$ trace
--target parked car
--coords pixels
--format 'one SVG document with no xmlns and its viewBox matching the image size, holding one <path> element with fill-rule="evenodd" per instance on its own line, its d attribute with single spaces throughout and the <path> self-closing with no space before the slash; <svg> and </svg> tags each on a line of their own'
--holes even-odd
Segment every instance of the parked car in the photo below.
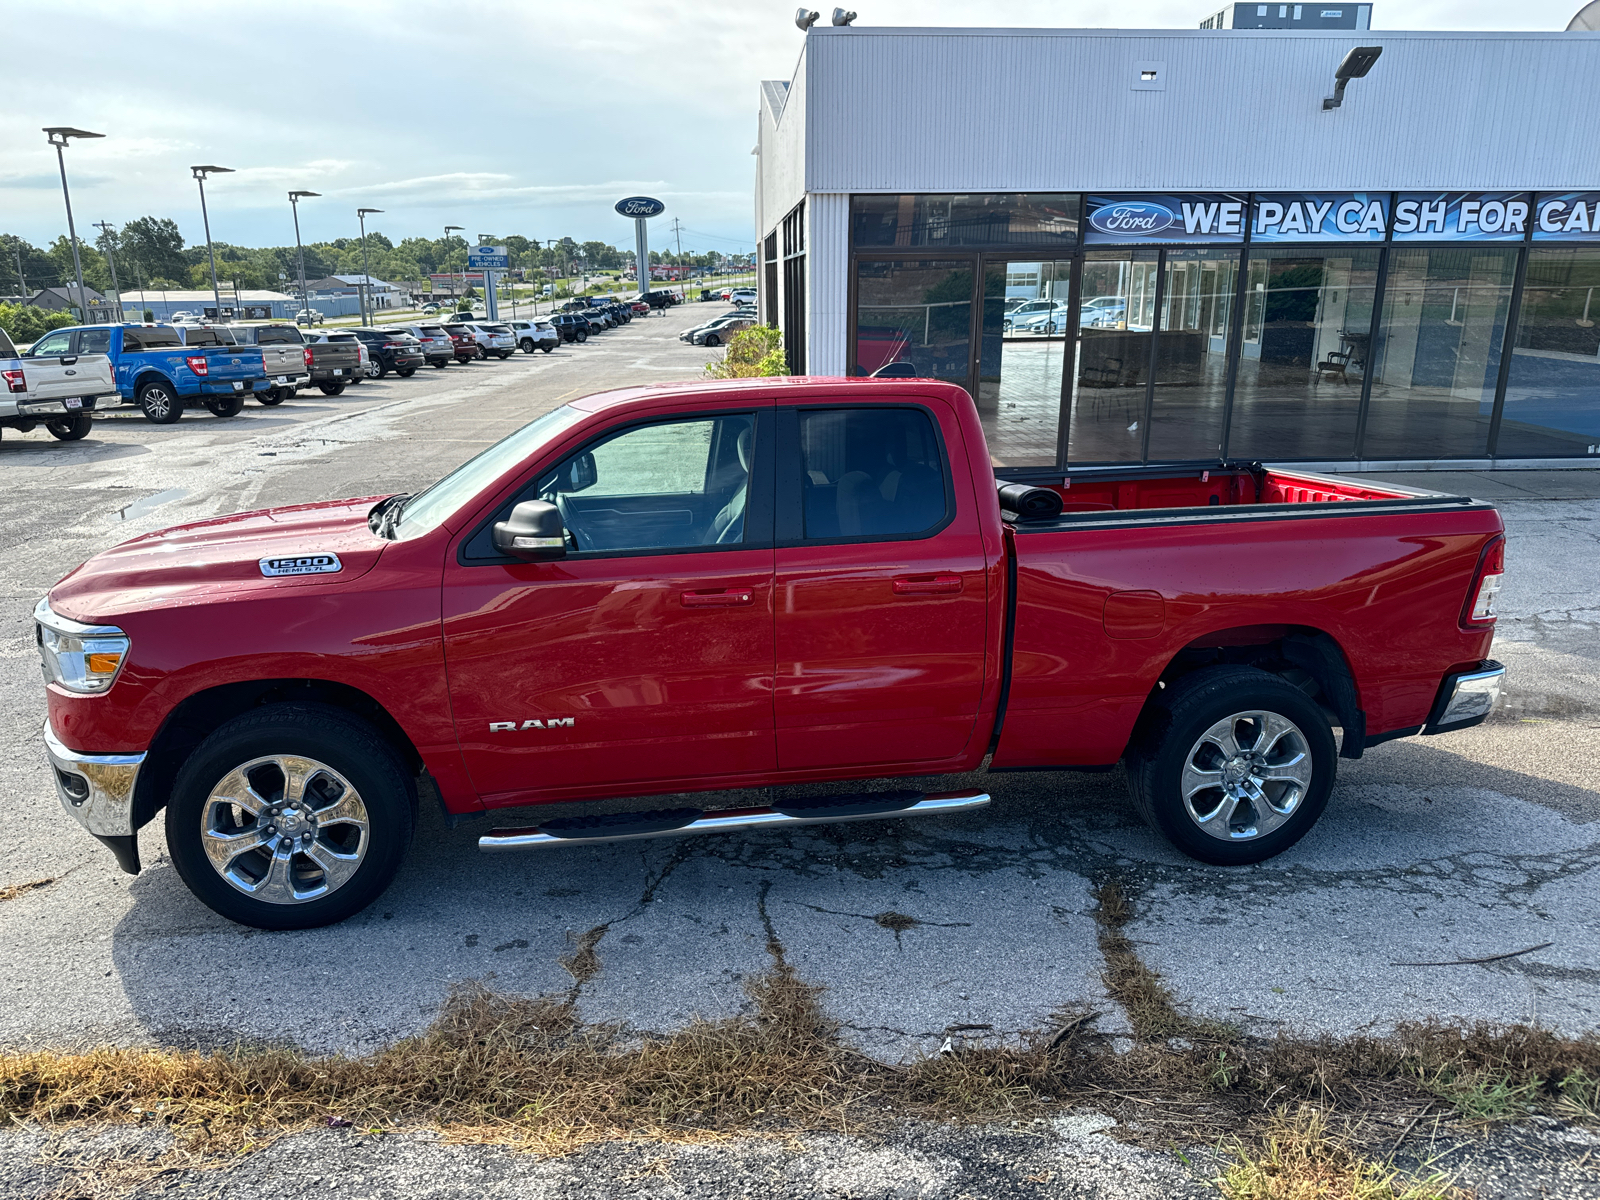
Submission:
<svg viewBox="0 0 1600 1200">
<path fill-rule="evenodd" d="M 470 326 L 448 322 L 441 325 L 452 340 L 456 362 L 464 363 L 472 361 L 480 357 L 476 336 Z"/>
<path fill-rule="evenodd" d="M 530 354 L 539 349 L 548 354 L 559 345 L 562 339 L 549 319 L 536 319 L 532 320 L 513 320 L 507 324 L 517 339 L 517 343 L 524 353 Z"/>
<path fill-rule="evenodd" d="M 324 324 L 325 318 L 319 311 L 302 309 L 296 315 L 295 320 L 296 326 L 312 326 Z"/>
<path fill-rule="evenodd" d="M 1029 300 L 1002 318 L 1002 329 L 1004 334 L 1017 334 L 1052 335 L 1066 332 L 1070 305 L 1065 301 L 1041 300 Z"/>
<path fill-rule="evenodd" d="M 1126 319 L 1127 306 L 1124 298 L 1116 296 L 1100 296 L 1081 301 L 1079 327 L 1113 327 Z"/>
<path fill-rule="evenodd" d="M 163 324 L 76 326 L 47 333 L 30 348 L 29 357 L 69 356 L 74 351 L 108 354 L 120 402 L 137 404 L 151 423 L 170 424 L 180 419 L 184 408 L 202 406 L 218 417 L 235 417 L 243 408 L 247 396 L 268 386 L 260 349 L 224 344 L 186 346 L 179 328 Z"/>
<path fill-rule="evenodd" d="M 274 406 L 294 396 L 299 389 L 310 382 L 310 355 L 306 349 L 306 339 L 294 324 L 269 324 L 236 324 L 220 327 L 227 330 L 237 345 L 255 346 L 262 351 L 264 368 L 270 381 L 270 387 L 253 394 L 262 405 Z"/>
<path fill-rule="evenodd" d="M 666 290 L 653 290 L 641 294 L 640 298 L 646 302 L 652 310 L 662 309 L 676 305 L 679 301 L 677 294 Z"/>
<path fill-rule="evenodd" d="M 427 363 L 433 367 L 442 369 L 455 360 L 455 345 L 449 334 L 443 326 L 438 324 L 411 324 L 402 327 L 420 343 Z"/>
<path fill-rule="evenodd" d="M 409 378 L 422 366 L 426 364 L 426 358 L 420 343 L 406 329 L 387 327 L 383 328 L 359 327 L 349 331 L 366 347 L 369 357 L 367 378 L 383 379 L 391 369 L 402 378 Z"/>
<path fill-rule="evenodd" d="M 563 847 L 721 830 L 948 813 L 987 804 L 984 790 L 861 792 L 861 778 L 954 775 L 979 769 L 1124 769 L 1136 809 L 1183 853 L 1209 863 L 1248 865 L 1287 850 L 1314 826 L 1327 803 L 1339 759 L 1394 738 L 1468 729 L 1493 711 L 1504 670 L 1489 658 L 1506 541 L 1498 512 L 1482 501 L 1256 465 L 1179 470 L 1069 470 L 1070 488 L 997 481 L 977 408 L 963 388 L 930 380 L 796 381 L 781 389 L 691 384 L 612 393 L 548 412 L 418 495 L 307 503 L 146 534 L 95 555 L 55 585 L 34 609 L 48 710 L 44 746 L 63 811 L 138 873 L 137 831 L 166 808 L 167 851 L 180 877 L 205 905 L 239 923 L 273 929 L 321 926 L 359 913 L 392 883 L 410 844 L 423 773 L 449 815 L 609 798 L 837 782 L 842 794 L 703 805 L 492 826 L 478 841 L 486 851 Z M 795 465 L 772 482 L 750 473 L 773 461 Z"/>
<path fill-rule="evenodd" d="M 57 353 L 48 345 L 42 354 L 35 351 L 49 338 L 41 338 L 26 355 L 20 354 L 4 329 L 0 331 L 0 427 L 27 433 L 41 424 L 59 441 L 79 441 L 91 431 L 93 411 L 101 398 L 116 394 L 109 354 L 92 349 L 103 342 L 109 343 L 108 330 L 94 330 L 68 341 Z"/>
<path fill-rule="evenodd" d="M 714 324 L 709 328 L 698 331 L 690 340 L 695 345 L 715 347 L 727 342 L 733 335 L 755 326 L 758 322 L 754 315 L 742 315 L 724 319 Z"/>
<path fill-rule="evenodd" d="M 752 305 L 757 304 L 757 290 L 752 287 L 733 288 L 728 298 L 735 303 L 746 303 Z"/>
<path fill-rule="evenodd" d="M 750 314 L 740 310 L 735 310 L 709 319 L 697 325 L 681 331 L 677 336 L 680 341 L 693 343 L 696 335 L 700 334 L 730 322 L 750 319 Z"/>
<path fill-rule="evenodd" d="M 590 326 L 587 320 L 571 313 L 561 313 L 550 318 L 550 323 L 567 343 L 581 343 L 586 341 L 590 333 Z"/>
<path fill-rule="evenodd" d="M 497 358 L 501 360 L 509 358 L 517 348 L 517 338 L 509 326 L 496 322 L 480 321 L 465 324 L 473 333 L 478 345 L 478 357 L 482 360 Z"/>
<path fill-rule="evenodd" d="M 420 311 L 424 315 L 432 315 L 440 311 L 440 305 L 430 303 L 423 306 Z"/>
<path fill-rule="evenodd" d="M 309 356 L 310 381 L 326 396 L 335 396 L 343 393 L 347 386 L 360 383 L 365 376 L 367 358 L 364 345 L 352 335 L 336 334 L 312 336 L 305 348 Z"/>
<path fill-rule="evenodd" d="M 587 323 L 591 336 L 596 336 L 605 332 L 608 327 L 603 319 L 603 315 L 595 312 L 584 312 L 573 314 L 577 319 Z"/>
</svg>

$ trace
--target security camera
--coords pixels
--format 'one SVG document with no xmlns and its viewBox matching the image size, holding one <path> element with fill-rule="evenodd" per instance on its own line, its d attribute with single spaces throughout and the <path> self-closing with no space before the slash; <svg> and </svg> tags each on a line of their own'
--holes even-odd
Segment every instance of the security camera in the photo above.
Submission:
<svg viewBox="0 0 1600 1200">
<path fill-rule="evenodd" d="M 830 19 L 833 26 L 848 26 L 857 18 L 857 13 L 853 11 L 848 11 L 842 8 L 835 8 Z"/>
<path fill-rule="evenodd" d="M 795 17 L 795 24 L 801 31 L 807 31 L 820 17 L 820 12 L 803 8 L 797 10 Z"/>
</svg>

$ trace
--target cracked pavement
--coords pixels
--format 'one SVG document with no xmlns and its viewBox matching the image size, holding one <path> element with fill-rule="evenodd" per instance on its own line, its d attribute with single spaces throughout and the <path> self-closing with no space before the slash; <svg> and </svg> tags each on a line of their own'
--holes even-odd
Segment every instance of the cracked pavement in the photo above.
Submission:
<svg viewBox="0 0 1600 1200">
<path fill-rule="evenodd" d="M 1118 774 L 1036 773 L 921 780 L 918 787 L 987 787 L 995 802 L 975 814 L 484 856 L 475 847 L 487 820 L 450 829 L 429 804 L 400 878 L 370 910 L 333 929 L 275 935 L 233 926 L 192 899 L 166 858 L 158 820 L 141 834 L 145 873 L 130 879 L 59 810 L 37 735 L 45 711 L 29 617 L 35 599 L 81 559 L 140 531 L 246 507 L 414 489 L 560 401 L 612 385 L 695 377 L 708 353 L 676 342 L 675 332 L 699 316 L 693 305 L 554 353 L 364 384 L 337 398 L 310 397 L 222 422 L 202 412 L 160 429 L 129 410 L 102 417 L 86 442 L 58 445 L 42 431 L 0 441 L 0 707 L 0 888 L 55 878 L 0 904 L 0 1041 L 14 1045 L 266 1043 L 358 1052 L 422 1029 L 452 985 L 473 978 L 516 993 L 573 987 L 572 957 L 590 931 L 597 966 L 580 985 L 584 1015 L 653 1031 L 740 1010 L 745 976 L 768 968 L 767 939 L 776 932 L 801 978 L 826 985 L 823 1003 L 857 1045 L 888 1060 L 936 1050 L 946 1037 L 1017 1037 L 1074 1004 L 1103 1011 L 1101 1030 L 1126 1027 L 1102 988 L 1090 887 L 1099 873 L 1116 870 L 1136 903 L 1129 936 L 1186 1007 L 1259 1033 L 1375 1030 L 1422 1016 L 1544 1023 L 1572 1033 L 1600 1026 L 1600 637 L 1600 471 L 1415 474 L 1390 478 L 1496 500 L 1508 522 L 1508 570 L 1495 653 L 1509 667 L 1509 703 L 1489 725 L 1455 734 L 1390 742 L 1339 766 L 1340 777 L 1321 825 L 1291 852 L 1258 867 L 1223 869 L 1185 860 L 1136 820 Z M 1547 942 L 1546 948 L 1479 966 L 1403 966 L 1509 953 Z M 937 1171 L 917 1195 L 958 1194 Z M 1183 1182 L 1161 1175 L 1148 1194 L 1178 1195 Z M 566 812 L 629 808 L 623 800 Z"/>
</svg>

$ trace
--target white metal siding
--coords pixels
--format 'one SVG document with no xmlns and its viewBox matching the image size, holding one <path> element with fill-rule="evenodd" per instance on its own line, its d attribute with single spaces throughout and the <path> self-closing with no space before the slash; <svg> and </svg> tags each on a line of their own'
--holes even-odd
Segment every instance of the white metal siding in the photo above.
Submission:
<svg viewBox="0 0 1600 1200">
<path fill-rule="evenodd" d="M 1301 190 L 1436 188 L 1575 188 L 1600 186 L 1600 149 L 1584 96 L 1600 73 L 1600 34 L 1442 33 L 1347 31 L 894 30 L 813 28 L 777 133 L 779 154 L 799 154 L 790 129 L 804 114 L 804 191 Z M 1337 62 L 1358 43 L 1383 45 L 1383 55 L 1368 77 L 1350 82 L 1342 109 L 1322 112 Z M 1165 61 L 1166 89 L 1140 92 L 1129 86 L 1139 60 Z M 798 201 L 785 171 L 770 165 L 762 186 L 782 185 L 783 200 L 767 195 L 768 221 Z"/>
<path fill-rule="evenodd" d="M 849 200 L 848 195 L 823 193 L 809 196 L 806 209 L 807 229 L 806 269 L 807 373 L 813 375 L 843 376 L 846 369 L 845 353 L 847 337 Z"/>
</svg>

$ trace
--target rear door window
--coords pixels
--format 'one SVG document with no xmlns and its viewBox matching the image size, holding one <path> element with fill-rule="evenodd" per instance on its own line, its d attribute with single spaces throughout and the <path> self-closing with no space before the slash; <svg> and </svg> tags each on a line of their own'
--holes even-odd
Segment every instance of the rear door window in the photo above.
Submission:
<svg viewBox="0 0 1600 1200">
<path fill-rule="evenodd" d="M 875 406 L 799 411 L 798 415 L 799 446 L 804 538 L 810 540 L 869 538 L 893 539 L 928 535 L 944 524 L 950 512 L 950 487 L 939 435 L 927 413 L 919 408 Z"/>
<path fill-rule="evenodd" d="M 80 355 L 89 354 L 110 354 L 111 330 L 107 329 L 88 329 L 80 332 L 76 353 Z"/>
</svg>

